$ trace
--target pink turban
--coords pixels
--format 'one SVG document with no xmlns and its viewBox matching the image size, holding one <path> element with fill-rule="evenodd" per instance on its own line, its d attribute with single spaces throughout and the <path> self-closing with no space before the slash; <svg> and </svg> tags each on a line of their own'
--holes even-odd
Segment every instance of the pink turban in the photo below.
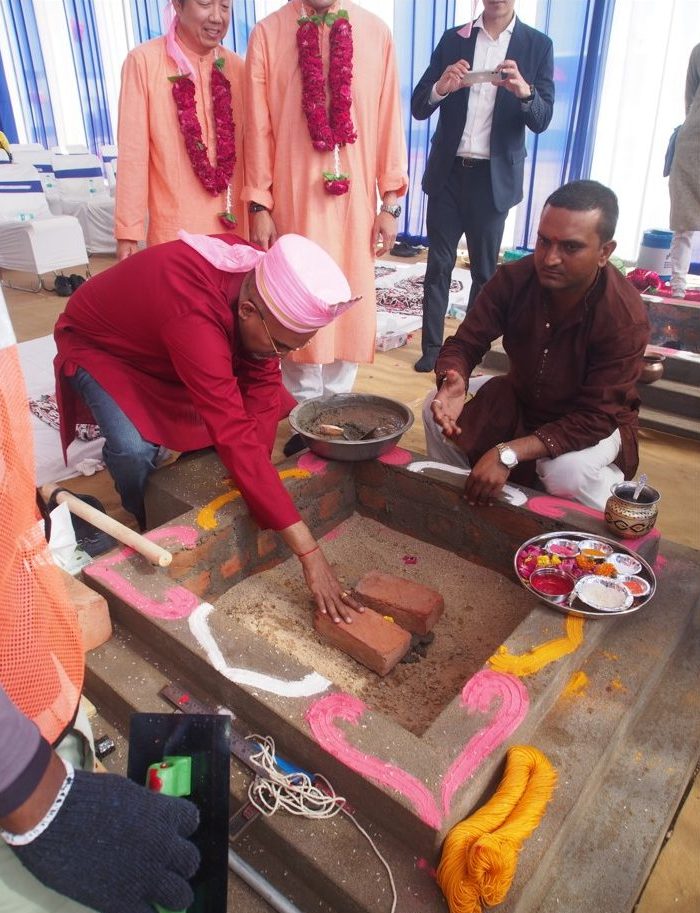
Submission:
<svg viewBox="0 0 700 913">
<path fill-rule="evenodd" d="M 216 268 L 226 272 L 246 272 L 255 268 L 257 289 L 271 313 L 283 326 L 297 333 L 307 333 L 327 325 L 359 300 L 361 296 L 353 297 L 346 278 L 331 256 L 313 241 L 296 234 L 287 234 L 280 237 L 266 253 L 244 244 L 230 244 L 220 239 L 204 235 L 192 235 L 180 229 L 177 236 L 194 249 Z"/>
</svg>

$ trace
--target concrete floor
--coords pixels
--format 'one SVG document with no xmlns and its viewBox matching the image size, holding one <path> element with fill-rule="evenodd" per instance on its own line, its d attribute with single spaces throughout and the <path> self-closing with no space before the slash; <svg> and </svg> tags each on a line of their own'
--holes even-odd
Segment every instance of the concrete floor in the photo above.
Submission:
<svg viewBox="0 0 700 913">
<path fill-rule="evenodd" d="M 658 525 L 663 537 L 700 550 L 700 445 L 691 441 L 643 430 L 640 443 L 640 470 L 648 473 L 651 483 L 663 493 Z M 700 855 L 700 786 L 697 777 L 680 809 L 674 827 L 639 901 L 638 913 L 660 913 L 700 909 L 700 876 L 696 862 Z M 419 453 L 426 451 L 420 415 L 420 407 L 426 392 L 432 388 L 432 375 L 416 374 L 411 367 L 420 352 L 419 333 L 405 347 L 378 354 L 375 364 L 361 367 L 356 389 L 365 392 L 378 392 L 402 400 L 414 410 L 417 421 L 401 443 Z M 42 292 L 35 295 L 5 288 L 4 292 L 17 338 L 19 342 L 48 334 L 66 302 L 52 293 Z M 129 521 L 130 517 L 123 512 L 106 472 L 93 477 L 70 481 L 73 490 L 93 493 L 100 497 L 110 513 L 120 519 Z M 281 448 L 290 433 L 286 423 L 281 423 L 273 456 L 276 460 L 281 457 Z M 95 274 L 113 263 L 109 257 L 92 257 L 90 270 Z M 454 332 L 456 321 L 447 321 L 446 333 Z"/>
</svg>

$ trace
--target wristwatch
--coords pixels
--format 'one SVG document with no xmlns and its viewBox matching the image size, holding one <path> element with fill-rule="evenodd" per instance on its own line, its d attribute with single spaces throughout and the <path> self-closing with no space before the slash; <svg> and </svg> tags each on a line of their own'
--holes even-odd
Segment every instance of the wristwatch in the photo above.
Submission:
<svg viewBox="0 0 700 913">
<path fill-rule="evenodd" d="M 496 445 L 499 453 L 499 459 L 502 464 L 503 465 L 510 470 L 516 467 L 519 461 L 515 452 L 513 449 L 504 443 L 500 443 Z"/>
<path fill-rule="evenodd" d="M 521 103 L 525 104 L 530 102 L 534 100 L 535 94 L 535 90 L 534 85 L 530 84 L 529 86 L 530 94 L 524 98 L 520 99 Z"/>
<path fill-rule="evenodd" d="M 268 208 L 263 205 L 256 202 L 250 202 L 248 206 L 248 210 L 250 214 L 258 213 L 264 211 L 269 211 Z"/>
<path fill-rule="evenodd" d="M 398 219 L 402 211 L 401 205 L 397 204 L 383 204 L 379 207 L 381 212 L 385 212 L 389 214 Z"/>
</svg>

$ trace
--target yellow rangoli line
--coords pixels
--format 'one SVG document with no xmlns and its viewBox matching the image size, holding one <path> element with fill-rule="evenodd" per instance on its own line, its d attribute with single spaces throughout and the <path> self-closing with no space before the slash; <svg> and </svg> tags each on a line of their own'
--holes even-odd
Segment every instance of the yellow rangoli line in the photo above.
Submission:
<svg viewBox="0 0 700 913">
<path fill-rule="evenodd" d="M 572 697 L 577 696 L 583 693 L 588 683 L 588 677 L 583 670 L 578 670 L 572 674 L 562 693 L 564 697 Z"/>
<path fill-rule="evenodd" d="M 510 654 L 505 646 L 499 647 L 497 651 L 488 661 L 491 668 L 497 671 L 523 677 L 534 674 L 549 664 L 575 651 L 581 644 L 583 640 L 583 629 L 584 619 L 576 616 L 568 615 L 565 624 L 565 636 L 551 640 L 533 648 L 525 654 L 519 655 Z"/>
<path fill-rule="evenodd" d="M 219 525 L 215 514 L 225 505 L 235 501 L 242 496 L 240 490 L 233 488 L 232 490 L 216 498 L 203 507 L 198 513 L 196 522 L 202 528 L 208 530 L 214 529 Z M 299 479 L 309 478 L 312 474 L 307 470 L 295 468 L 284 470 L 279 473 L 279 478 L 283 480 L 292 478 Z"/>
</svg>

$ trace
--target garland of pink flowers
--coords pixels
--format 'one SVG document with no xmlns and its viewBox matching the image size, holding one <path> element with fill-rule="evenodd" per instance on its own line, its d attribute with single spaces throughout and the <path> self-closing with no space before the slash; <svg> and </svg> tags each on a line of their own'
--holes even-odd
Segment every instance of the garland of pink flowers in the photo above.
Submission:
<svg viewBox="0 0 700 913">
<path fill-rule="evenodd" d="M 216 165 L 211 165 L 207 147 L 203 140 L 202 131 L 197 113 L 194 81 L 186 74 L 169 77 L 176 106 L 179 125 L 185 141 L 185 146 L 194 171 L 206 191 L 215 196 L 223 191 L 227 192 L 226 210 L 217 216 L 228 229 L 236 224 L 236 218 L 231 210 L 230 185 L 236 159 L 235 130 L 232 107 L 230 82 L 223 73 L 224 59 L 219 57 L 212 66 L 211 86 L 216 142 Z"/>
<path fill-rule="evenodd" d="M 332 195 L 341 195 L 348 192 L 350 182 L 349 175 L 340 171 L 338 147 L 354 143 L 357 138 L 350 111 L 352 102 L 353 49 L 352 30 L 347 11 L 341 10 L 334 14 L 302 16 L 298 19 L 297 42 L 299 64 L 302 78 L 302 105 L 313 146 L 318 152 L 334 152 L 335 171 L 323 173 L 325 190 Z M 326 94 L 320 43 L 320 35 L 324 22 L 332 22 L 330 30 L 330 62 L 328 79 L 330 91 L 330 114 L 327 109 Z"/>
</svg>

